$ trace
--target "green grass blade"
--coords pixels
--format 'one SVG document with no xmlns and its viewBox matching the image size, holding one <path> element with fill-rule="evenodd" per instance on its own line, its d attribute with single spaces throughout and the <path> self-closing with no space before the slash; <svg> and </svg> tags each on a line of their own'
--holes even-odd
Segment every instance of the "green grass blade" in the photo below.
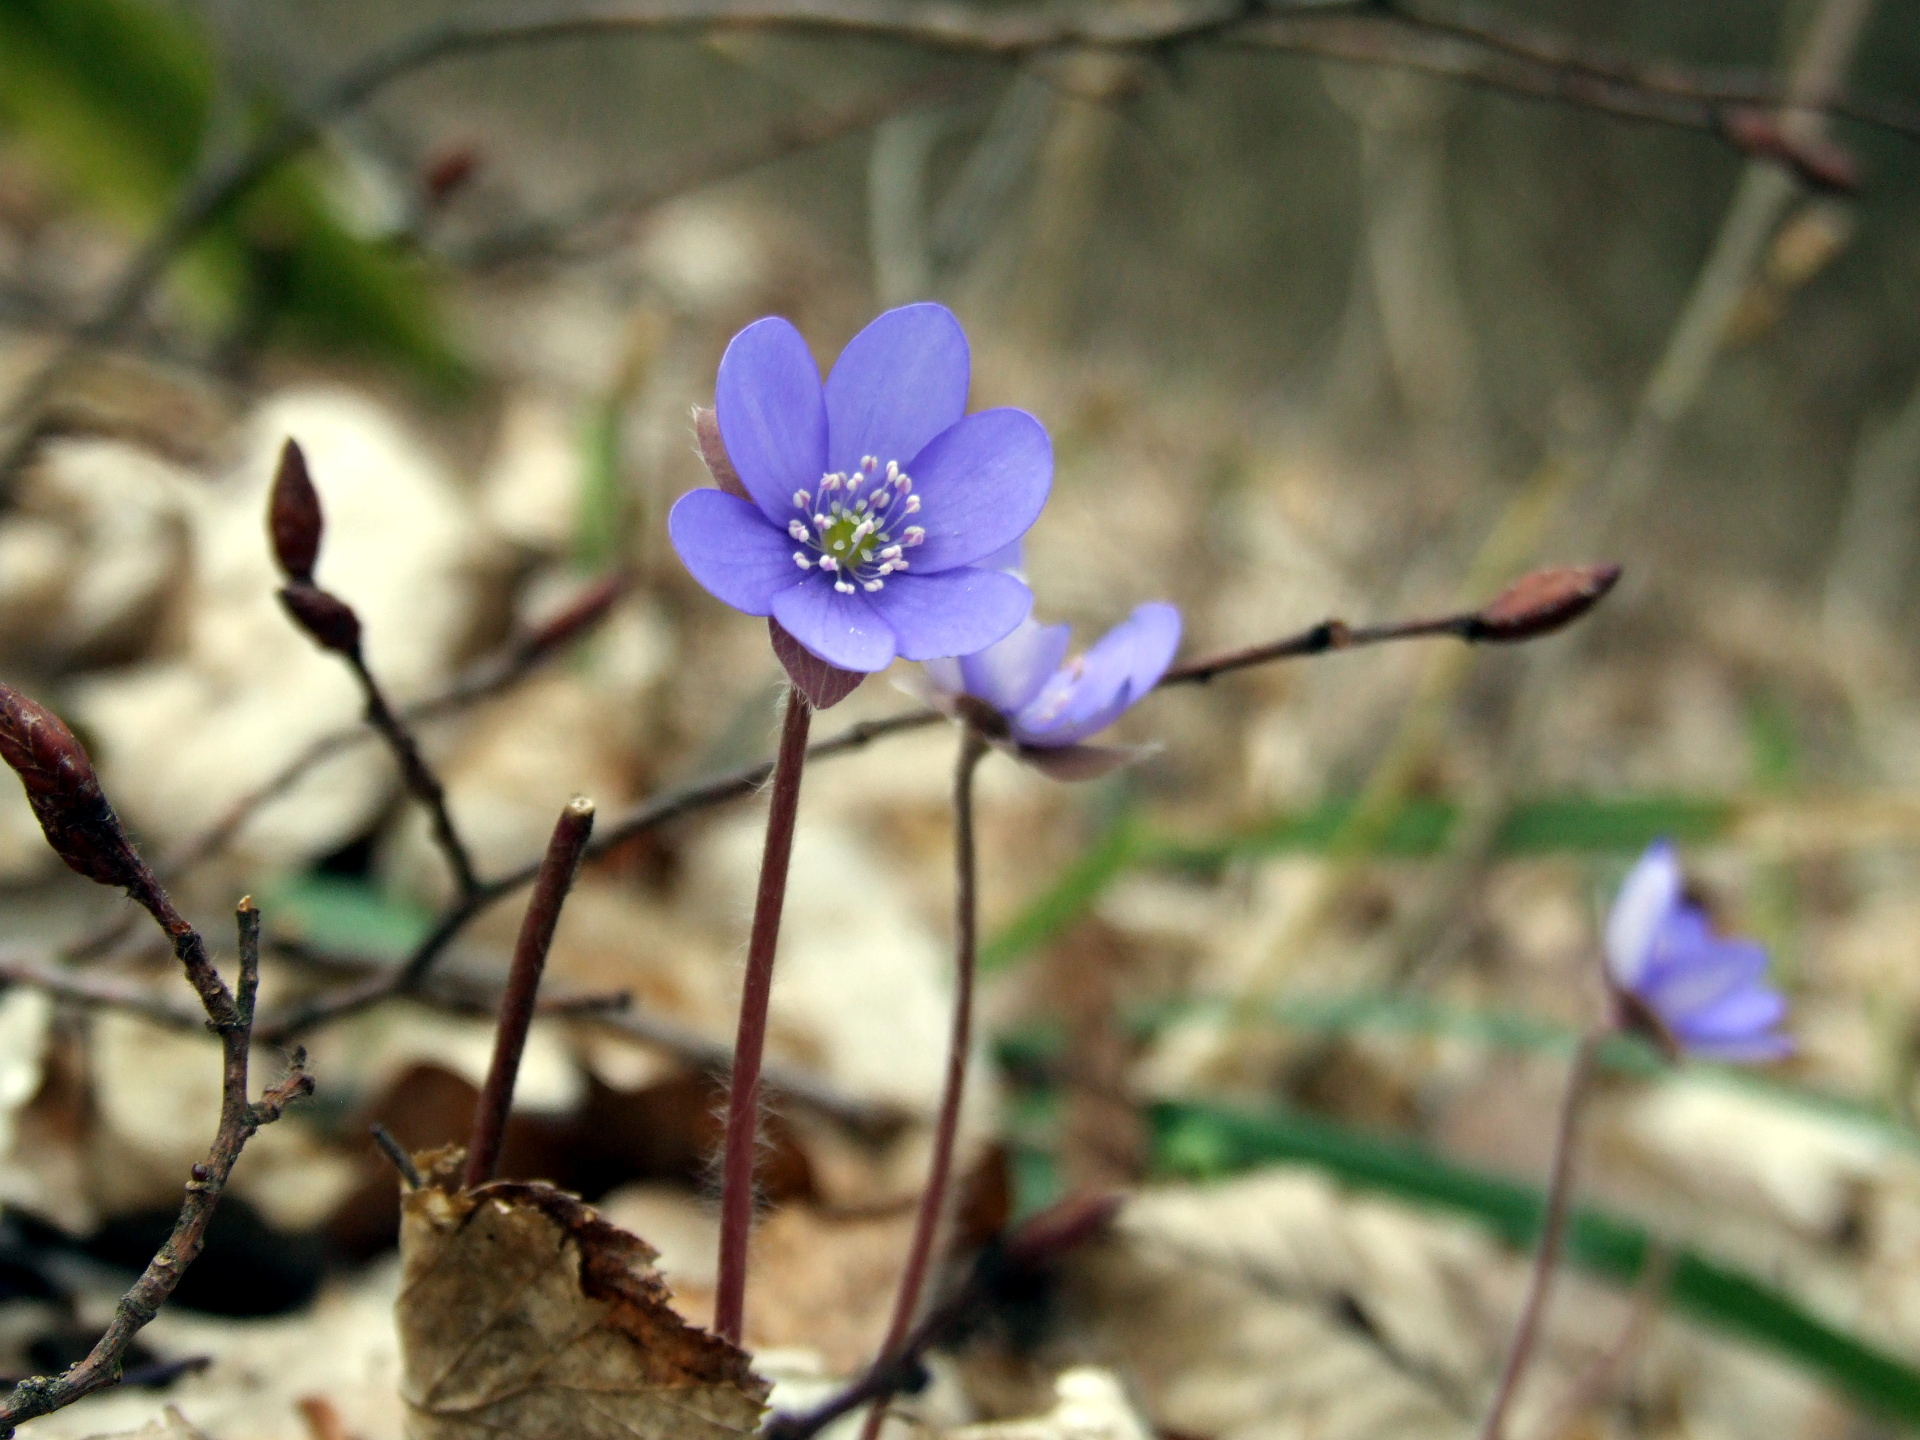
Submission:
<svg viewBox="0 0 1920 1440">
<path fill-rule="evenodd" d="M 1310 1164 L 1356 1186 L 1470 1216 L 1516 1247 L 1528 1245 L 1538 1236 L 1544 1197 L 1533 1187 L 1441 1159 L 1411 1144 L 1361 1133 L 1311 1116 L 1273 1112 L 1257 1114 L 1172 1101 L 1153 1109 L 1157 1165 L 1167 1173 L 1208 1178 L 1281 1161 Z M 1762 1345 L 1812 1371 L 1867 1409 L 1920 1428 L 1920 1371 L 1818 1318 L 1786 1294 L 1732 1267 L 1685 1248 L 1676 1252 L 1668 1292 L 1672 1304 L 1698 1322 L 1727 1335 Z M 1570 1219 L 1566 1254 L 1573 1264 L 1626 1284 L 1638 1277 L 1654 1246 L 1649 1232 L 1629 1220 L 1583 1208 Z"/>
</svg>

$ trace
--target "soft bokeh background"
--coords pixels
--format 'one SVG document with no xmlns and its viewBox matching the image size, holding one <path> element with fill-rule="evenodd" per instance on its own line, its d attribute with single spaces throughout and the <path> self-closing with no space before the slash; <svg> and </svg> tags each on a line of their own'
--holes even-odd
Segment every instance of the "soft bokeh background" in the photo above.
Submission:
<svg viewBox="0 0 1920 1440">
<path fill-rule="evenodd" d="M 1618 558 L 1627 578 L 1578 629 L 1522 649 L 1398 646 L 1270 668 L 1154 699 L 1123 730 L 1164 748 L 1122 776 L 1067 789 L 993 759 L 981 774 L 986 1020 L 957 1249 L 1070 1188 L 1144 1185 L 1115 1237 L 935 1368 L 922 1419 L 937 1428 L 1045 1413 L 1069 1364 L 1106 1424 L 1197 1437 L 1468 1434 L 1512 1322 L 1569 1039 L 1596 1012 L 1595 920 L 1627 862 L 1656 834 L 1679 838 L 1711 912 L 1770 945 L 1800 1054 L 1754 1077 L 1616 1054 L 1588 1129 L 1582 1195 L 1616 1224 L 1588 1226 L 1515 1430 L 1533 1434 L 1870 1436 L 1920 1419 L 1920 710 L 1911 577 L 1920 523 L 1920 155 L 1911 139 L 1842 123 L 1860 188 L 1819 195 L 1717 139 L 1397 70 L 1195 43 L 1160 53 L 1056 53 L 1013 65 L 872 39 L 735 30 L 510 46 L 417 73 L 339 122 L 191 246 L 134 325 L 59 378 L 14 444 L 0 512 L 0 674 L 70 718 L 147 849 L 165 855 L 359 708 L 351 679 L 280 616 L 261 512 L 279 443 L 302 441 L 329 518 L 320 579 L 360 610 L 372 664 L 401 700 L 425 698 L 592 576 L 624 568 L 633 586 L 596 634 L 512 692 L 423 731 L 485 873 L 536 855 L 560 803 L 584 791 L 609 815 L 669 785 L 768 753 L 779 677 L 761 629 L 698 591 L 664 544 L 664 508 L 702 478 L 688 425 L 729 335 L 765 312 L 793 317 L 825 362 L 879 307 L 931 296 L 954 306 L 974 343 L 975 403 L 1033 410 L 1056 443 L 1055 496 L 1028 544 L 1039 609 L 1091 636 L 1145 598 L 1179 602 L 1193 656 L 1339 617 L 1361 622 L 1476 604 L 1532 565 Z M 908 1117 L 879 1138 L 798 1099 L 780 1110 L 748 1332 L 793 1396 L 855 1371 L 878 1337 L 923 1157 L 950 986 L 949 732 L 892 739 L 808 774 L 774 1013 L 778 1056 L 845 1100 Z M 95 307 L 182 182 L 372 46 L 469 6 L 317 0 L 0 2 L 0 388 L 17 393 Z M 408 1003 L 312 1035 L 316 1102 L 255 1140 L 191 1302 L 149 1332 L 155 1354 L 216 1356 L 166 1396 L 123 1391 L 27 1428 L 46 1437 L 136 1428 L 169 1400 L 213 1436 L 320 1434 L 293 1402 L 323 1395 L 363 1440 L 395 1435 L 391 1178 L 363 1139 L 372 1118 L 419 1146 L 459 1137 L 488 1051 L 488 1022 Z M 0 1303 L 0 1374 L 63 1364 L 156 1238 L 212 1128 L 217 1062 L 208 1041 L 13 988 L 0 995 L 0 1182 L 8 1253 L 77 1299 Z M 367 745 L 329 762 L 181 884 L 212 936 L 251 890 L 280 949 L 267 985 L 283 998 L 399 958 L 449 893 L 444 868 L 382 753 Z M 684 1052 L 581 1019 L 536 1027 L 506 1168 L 577 1188 L 657 1246 L 690 1314 L 710 1303 L 712 1087 Z M 724 1042 L 759 848 L 751 801 L 649 834 L 588 869 L 560 928 L 555 983 L 632 993 L 636 1013 Z M 1814 26 L 1864 11 L 1851 86 L 1912 98 L 1920 24 L 1903 5 L 1536 1 L 1501 14 L 1627 54 L 1788 74 Z M 10 948 L 49 957 L 114 916 L 116 901 L 59 869 L 12 784 L 0 785 L 0 907 Z M 448 969 L 497 976 L 518 917 L 509 905 L 466 932 Z M 138 929 L 85 963 L 178 991 L 155 941 Z M 817 724 L 822 732 L 911 705 L 881 677 Z"/>
</svg>

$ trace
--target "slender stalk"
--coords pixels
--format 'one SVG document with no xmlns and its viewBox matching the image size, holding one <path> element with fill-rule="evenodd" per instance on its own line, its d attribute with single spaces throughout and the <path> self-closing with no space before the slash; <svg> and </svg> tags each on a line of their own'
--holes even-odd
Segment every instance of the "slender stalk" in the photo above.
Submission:
<svg viewBox="0 0 1920 1440">
<path fill-rule="evenodd" d="M 976 860 L 973 808 L 973 777 L 988 744 L 971 724 L 964 729 L 954 780 L 956 896 L 955 941 L 955 997 L 944 1088 L 936 1123 L 927 1181 L 922 1193 L 892 1316 L 880 1352 L 882 1362 L 900 1352 L 918 1310 L 939 1230 L 949 1186 L 970 1053 L 977 939 Z M 861 1440 L 875 1440 L 885 1415 L 885 1401 L 877 1401 L 868 1409 Z"/>
<path fill-rule="evenodd" d="M 1548 1300 L 1566 1226 L 1573 1185 L 1579 1122 L 1589 1096 L 1605 1031 L 1597 1028 L 1584 1035 L 1574 1054 L 1561 1106 L 1543 1222 L 1527 1293 L 1495 1391 L 1479 1432 L 1480 1440 L 1502 1440 L 1506 1418 L 1533 1353 Z"/>
<path fill-rule="evenodd" d="M 754 1200 L 754 1164 L 758 1143 L 759 1093 L 774 961 L 785 894 L 812 708 L 798 689 L 789 687 L 781 740 L 774 766 L 764 851 L 748 950 L 732 1070 L 724 1145 L 720 1238 L 714 1328 L 720 1336 L 738 1345 L 743 1334 L 746 1270 Z"/>
<path fill-rule="evenodd" d="M 357 648 L 346 656 L 364 692 L 366 723 L 386 741 L 400 767 L 406 788 L 428 811 L 435 839 L 453 872 L 461 897 L 472 896 L 481 889 L 470 855 L 451 818 L 443 785 L 426 761 L 409 726 L 390 705 L 381 687 Z"/>
<path fill-rule="evenodd" d="M 476 1109 L 468 1146 L 463 1184 L 470 1189 L 494 1178 L 522 1054 L 536 1008 L 538 988 L 564 901 L 574 882 L 593 823 L 594 803 L 578 796 L 563 811 L 553 832 L 523 920 L 500 1005 L 493 1057 Z"/>
</svg>

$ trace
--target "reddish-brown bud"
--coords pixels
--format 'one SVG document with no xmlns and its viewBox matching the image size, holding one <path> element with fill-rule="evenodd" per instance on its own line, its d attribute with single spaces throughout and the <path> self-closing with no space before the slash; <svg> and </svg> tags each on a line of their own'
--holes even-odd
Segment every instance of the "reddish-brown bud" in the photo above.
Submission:
<svg viewBox="0 0 1920 1440">
<path fill-rule="evenodd" d="M 421 185 L 425 200 L 430 207 L 437 208 L 444 205 L 469 183 L 479 168 L 480 158 L 478 150 L 473 145 L 462 145 L 445 150 L 430 158 L 421 173 Z"/>
<path fill-rule="evenodd" d="M 356 655 L 359 650 L 361 629 L 357 615 L 347 603 L 328 592 L 313 586 L 296 584 L 282 588 L 279 593 L 281 603 L 294 622 L 322 648 L 343 655 Z"/>
<path fill-rule="evenodd" d="M 717 413 L 713 408 L 695 407 L 693 414 L 697 450 L 716 485 L 724 491 L 739 498 L 750 500 L 750 496 L 733 465 L 724 445 L 717 419 Z"/>
<path fill-rule="evenodd" d="M 1730 143 L 1748 156 L 1776 161 L 1789 167 L 1808 188 L 1823 192 L 1852 193 L 1860 184 L 1859 166 L 1853 155 L 1838 144 L 1821 137 L 1810 138 L 1791 134 L 1776 114 L 1748 107 L 1737 107 L 1723 114 L 1720 127 Z"/>
<path fill-rule="evenodd" d="M 304 455 L 297 442 L 290 438 L 283 445 L 271 491 L 268 517 L 269 531 L 277 562 L 288 579 L 297 585 L 311 585 L 325 527 L 318 497 L 310 479 Z"/>
<path fill-rule="evenodd" d="M 21 779 L 31 807 L 51 848 L 76 872 L 106 886 L 132 886 L 142 869 L 125 831 L 106 800 L 86 752 L 65 724 L 44 706 L 0 684 L 0 757 Z"/>
<path fill-rule="evenodd" d="M 769 617 L 768 626 L 773 650 L 794 685 L 807 699 L 815 710 L 825 710 L 845 699 L 867 677 L 865 673 L 843 670 L 813 655 L 776 621 Z"/>
<path fill-rule="evenodd" d="M 1527 640 L 1549 634 L 1582 617 L 1612 589 L 1622 573 L 1619 564 L 1543 569 L 1524 576 L 1472 617 L 1466 628 L 1465 639 L 1482 642 L 1511 642 Z"/>
</svg>

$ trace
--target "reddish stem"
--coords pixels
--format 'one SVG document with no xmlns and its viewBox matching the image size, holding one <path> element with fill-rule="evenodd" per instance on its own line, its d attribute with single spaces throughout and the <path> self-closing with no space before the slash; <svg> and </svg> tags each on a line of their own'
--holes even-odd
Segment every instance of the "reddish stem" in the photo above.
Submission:
<svg viewBox="0 0 1920 1440">
<path fill-rule="evenodd" d="M 494 1052 L 473 1120 L 462 1183 L 470 1189 L 494 1178 L 522 1055 L 536 1007 L 538 988 L 564 901 L 572 886 L 593 827 L 594 805 L 585 797 L 576 797 L 563 811 L 553 831 L 522 924 L 499 1009 Z"/>
<path fill-rule="evenodd" d="M 977 730 L 966 727 L 956 768 L 954 794 L 956 889 L 955 998 L 944 1087 L 935 1132 L 927 1182 L 923 1190 L 892 1316 L 880 1352 L 880 1364 L 900 1352 L 917 1312 L 931 1262 L 949 1188 L 970 1053 L 977 936 L 976 863 L 973 815 L 973 776 L 988 746 Z M 885 1415 L 885 1401 L 876 1401 L 868 1410 L 860 1440 L 875 1440 Z"/>
<path fill-rule="evenodd" d="M 1527 1293 L 1494 1394 L 1479 1432 L 1480 1440 L 1502 1440 L 1505 1419 L 1533 1353 L 1551 1289 L 1571 1201 L 1580 1118 L 1590 1093 L 1604 1030 L 1594 1030 L 1583 1036 L 1574 1054 L 1561 1107 L 1543 1223 Z"/>
<path fill-rule="evenodd" d="M 787 880 L 812 708 L 799 690 L 789 687 L 782 736 L 774 768 L 764 850 L 748 950 L 733 1062 L 724 1144 L 720 1239 L 714 1329 L 724 1339 L 739 1345 L 743 1332 L 747 1261 L 754 1202 L 754 1164 L 758 1141 L 759 1093 L 774 961 Z"/>
</svg>

